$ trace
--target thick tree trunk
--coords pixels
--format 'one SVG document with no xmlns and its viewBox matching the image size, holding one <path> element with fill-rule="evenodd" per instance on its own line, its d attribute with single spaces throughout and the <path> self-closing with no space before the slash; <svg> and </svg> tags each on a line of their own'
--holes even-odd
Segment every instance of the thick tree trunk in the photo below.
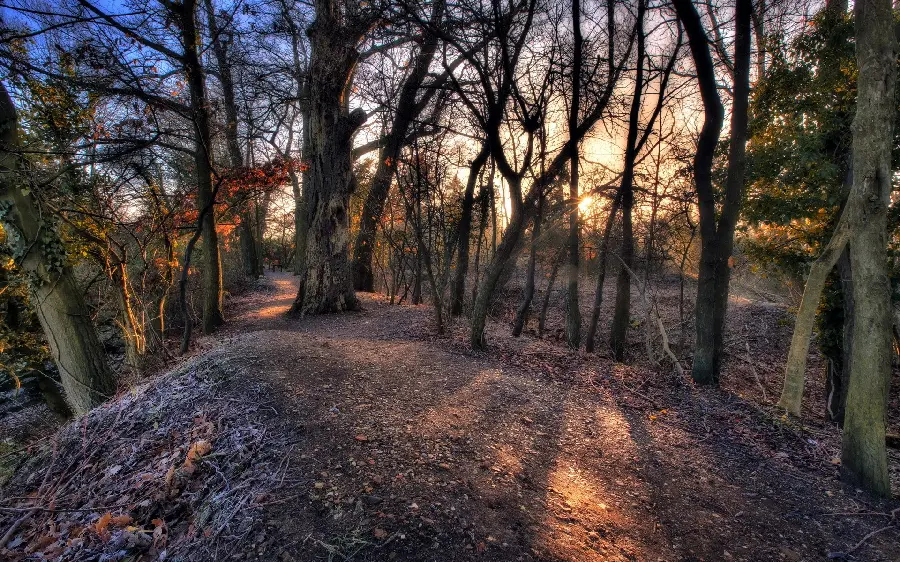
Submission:
<svg viewBox="0 0 900 562">
<path fill-rule="evenodd" d="M 615 360 L 624 361 L 628 327 L 630 323 L 631 277 L 629 270 L 633 265 L 634 249 L 632 214 L 634 202 L 634 182 L 635 164 L 637 157 L 637 140 L 641 117 L 642 96 L 644 85 L 645 34 L 643 25 L 646 6 L 643 0 L 638 0 L 638 8 L 636 28 L 637 40 L 637 66 L 634 89 L 629 118 L 629 126 L 626 143 L 624 168 L 620 194 L 622 205 L 622 231 L 621 258 L 622 264 L 617 277 L 617 288 L 615 305 L 610 335 L 610 344 Z"/>
<path fill-rule="evenodd" d="M 896 111 L 895 98 L 897 47 L 890 0 L 857 0 L 854 5 L 859 76 L 856 113 L 853 124 L 853 186 L 848 203 L 850 230 L 850 253 L 854 306 L 854 314 L 849 381 L 842 446 L 842 469 L 848 480 L 878 495 L 890 497 L 891 489 L 885 445 L 886 410 L 891 371 L 892 312 L 887 250 L 887 220 L 891 191 L 891 152 Z"/>
<path fill-rule="evenodd" d="M 398 100 L 391 129 L 384 141 L 370 189 L 365 200 L 360 220 L 360 228 L 355 243 L 352 267 L 354 287 L 357 291 L 373 292 L 375 284 L 373 258 L 377 229 L 392 182 L 395 166 L 412 124 L 423 108 L 416 98 L 427 75 L 438 46 L 438 37 L 429 33 L 425 37 L 414 63 L 412 71 L 404 82 Z M 432 25 L 439 25 L 444 11 L 444 0 L 439 0 L 434 3 L 431 19 Z"/>
<path fill-rule="evenodd" d="M 257 252 L 256 243 L 249 213 L 245 212 L 240 214 L 240 222 L 238 226 L 238 232 L 239 244 L 244 274 L 250 278 L 256 278 L 258 274 L 259 264 L 257 258 Z"/>
<path fill-rule="evenodd" d="M 579 120 L 583 41 L 581 27 L 581 7 L 580 0 L 571 0 L 573 38 L 573 66 L 571 87 L 572 93 L 569 120 L 570 143 L 574 144 L 570 160 L 569 205 L 569 234 L 567 242 L 568 255 L 566 315 L 565 338 L 570 349 L 578 349 L 581 341 L 581 317 L 579 291 L 580 258 L 579 181 L 579 164 L 580 152 L 578 148 L 579 140 L 577 132 Z"/>
<path fill-rule="evenodd" d="M 309 139 L 305 158 L 308 169 L 303 188 L 308 210 L 308 232 L 305 270 L 292 311 L 303 314 L 329 313 L 357 309 L 358 301 L 353 290 L 349 257 L 349 200 L 355 186 L 352 168 L 352 136 L 365 119 L 365 113 L 361 108 L 350 113 L 346 105 L 358 55 L 355 45 L 359 35 L 340 20 L 344 16 L 327 0 L 318 0 L 316 4 L 316 18 L 309 30 L 311 53 L 309 73 Z"/>
<path fill-rule="evenodd" d="M 58 369 L 68 402 L 76 413 L 81 414 L 101 404 L 115 393 L 115 381 L 96 333 L 81 291 L 77 286 L 66 260 L 65 251 L 53 225 L 39 210 L 30 192 L 18 178 L 18 128 L 16 110 L 4 86 L 0 82 L 0 215 L 13 256 L 31 279 L 30 287 L 31 299 Z"/>
<path fill-rule="evenodd" d="M 469 256 L 475 188 L 479 180 L 481 171 L 487 161 L 489 154 L 488 145 L 484 144 L 476 157 L 471 163 L 463 200 L 459 228 L 459 235 L 457 243 L 457 261 L 450 303 L 450 315 L 457 316 L 462 314 L 464 307 L 466 278 L 468 274 Z"/>
<path fill-rule="evenodd" d="M 738 0 L 735 15 L 734 88 L 730 136 L 731 140 L 724 201 L 717 222 L 716 201 L 711 179 L 712 162 L 723 119 L 723 108 L 718 95 L 708 42 L 699 17 L 690 1 L 674 0 L 676 9 L 688 35 L 705 110 L 705 118 L 694 163 L 700 220 L 701 252 L 695 313 L 696 321 L 696 337 L 692 373 L 694 381 L 701 384 L 714 384 L 718 382 L 731 267 L 734 233 L 740 210 L 746 164 L 745 152 L 747 135 L 752 7 L 752 0 Z"/>
<path fill-rule="evenodd" d="M 178 12 L 182 43 L 184 47 L 184 67 L 189 88 L 194 132 L 194 158 L 197 181 L 197 210 L 209 207 L 209 211 L 202 217 L 203 301 L 202 329 L 207 335 L 224 323 L 221 259 L 216 226 L 213 185 L 211 173 L 212 159 L 209 109 L 204 75 L 199 56 L 198 38 L 199 34 L 196 24 L 196 0 L 186 0 L 180 4 L 173 5 Z"/>
</svg>

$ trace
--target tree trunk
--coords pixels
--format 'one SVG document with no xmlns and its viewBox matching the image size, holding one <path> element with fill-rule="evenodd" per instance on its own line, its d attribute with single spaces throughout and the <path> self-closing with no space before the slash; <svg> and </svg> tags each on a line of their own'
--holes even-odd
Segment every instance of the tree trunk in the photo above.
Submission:
<svg viewBox="0 0 900 562">
<path fill-rule="evenodd" d="M 574 145 L 570 160 L 569 207 L 568 265 L 567 272 L 568 283 L 567 292 L 565 338 L 570 349 L 578 349 L 581 341 L 581 316 L 579 298 L 580 250 L 579 189 L 579 141 L 577 130 L 579 122 L 583 40 L 581 28 L 581 7 L 580 0 L 571 0 L 573 38 L 573 66 L 571 86 L 572 90 L 572 98 L 570 107 L 569 124 L 570 143 Z"/>
<path fill-rule="evenodd" d="M 189 88 L 194 132 L 194 158 L 197 180 L 197 210 L 209 207 L 209 211 L 203 216 L 201 227 L 202 233 L 203 281 L 203 332 L 208 334 L 224 323 L 223 304 L 222 271 L 215 215 L 213 185 L 211 174 L 212 159 L 209 109 L 204 75 L 198 52 L 198 40 L 199 32 L 196 26 L 196 0 L 186 0 L 180 4 L 173 4 L 173 9 L 178 11 L 182 43 L 184 47 L 184 67 Z"/>
<path fill-rule="evenodd" d="M 240 249 L 244 275 L 252 279 L 258 276 L 258 265 L 256 243 L 251 222 L 250 214 L 247 211 L 240 214 L 240 221 L 238 228 L 239 245 Z"/>
<path fill-rule="evenodd" d="M 842 469 L 848 480 L 878 495 L 890 497 L 891 489 L 885 444 L 886 409 L 891 372 L 892 312 L 887 250 L 887 220 L 891 191 L 891 152 L 896 111 L 895 98 L 897 43 L 894 33 L 891 1 L 887 0 L 857 0 L 854 5 L 859 76 L 856 113 L 853 123 L 853 186 L 848 203 L 850 234 L 850 256 L 854 306 L 850 379 L 848 390 L 842 446 Z"/>
<path fill-rule="evenodd" d="M 370 189 L 365 200 L 360 220 L 360 227 L 355 244 L 352 267 L 354 287 L 357 291 L 373 292 L 375 280 L 373 264 L 374 245 L 377 233 L 377 226 L 381 218 L 394 174 L 394 168 L 413 122 L 422 110 L 424 104 L 417 103 L 416 98 L 427 75 L 438 46 L 438 38 L 433 34 L 427 33 L 414 62 L 412 71 L 402 85 L 390 131 L 384 141 Z M 439 0 L 434 3 L 430 24 L 437 26 L 442 18 L 445 4 L 443 0 Z"/>
<path fill-rule="evenodd" d="M 638 0 L 636 31 L 637 37 L 637 54 L 635 84 L 629 118 L 629 126 L 626 143 L 624 168 L 620 194 L 622 205 L 622 233 L 621 256 L 622 266 L 618 272 L 616 299 L 610 335 L 610 345 L 616 361 L 624 361 L 628 327 L 630 323 L 631 277 L 629 270 L 633 265 L 634 248 L 632 214 L 634 199 L 634 175 L 637 156 L 637 140 L 641 117 L 642 94 L 644 85 L 645 34 L 643 25 L 646 7 L 644 0 Z"/>
<path fill-rule="evenodd" d="M 539 315 L 537 332 L 539 337 L 543 337 L 544 331 L 545 331 L 546 319 L 553 288 L 562 259 L 556 258 L 553 262 Z M 561 257 L 565 255 L 562 253 Z"/>
<path fill-rule="evenodd" d="M 794 415 L 799 416 L 801 412 L 801 406 L 805 380 L 806 363 L 810 339 L 814 328 L 817 309 L 829 274 L 846 248 L 849 237 L 849 233 L 847 217 L 842 214 L 831 239 L 821 254 L 812 265 L 806 281 L 800 306 L 797 313 L 785 370 L 785 377 L 781 396 L 777 405 Z"/>
<path fill-rule="evenodd" d="M 743 187 L 749 94 L 749 80 L 752 4 L 750 0 L 738 0 L 735 21 L 734 89 L 731 128 L 731 141 L 724 202 L 717 225 L 716 201 L 711 175 L 712 163 L 722 124 L 724 111 L 718 93 L 708 39 L 698 14 L 692 3 L 686 0 L 674 0 L 675 8 L 688 36 L 704 106 L 705 117 L 694 162 L 694 171 L 700 219 L 701 253 L 698 280 L 698 289 L 695 309 L 696 337 L 692 373 L 693 380 L 700 384 L 717 384 L 721 357 L 722 335 L 727 304 L 734 230 L 740 209 Z"/>
<path fill-rule="evenodd" d="M 294 275 L 302 275 L 305 262 L 306 248 L 307 222 L 307 212 L 305 199 L 302 193 L 302 189 L 299 176 L 292 170 L 290 174 L 295 207 L 295 247 L 293 265 L 293 271 Z"/>
<path fill-rule="evenodd" d="M 473 304 L 477 297 L 478 288 L 480 284 L 481 263 L 481 259 L 483 244 L 485 240 L 485 232 L 487 224 L 488 210 L 488 205 L 491 200 L 485 186 L 482 186 L 480 194 L 480 211 L 479 230 L 474 259 L 474 277 L 472 287 L 472 296 L 471 300 Z M 492 184 L 493 178 L 493 174 L 491 174 L 490 184 Z"/>
<path fill-rule="evenodd" d="M 23 186 L 18 177 L 18 127 L 16 111 L 4 85 L 0 82 L 0 215 L 13 256 L 31 279 L 29 286 L 31 299 L 58 369 L 67 399 L 74 412 L 81 414 L 101 404 L 115 393 L 115 380 L 91 321 L 89 312 L 66 260 L 65 251 L 54 227 L 40 211 L 28 188 Z"/>
<path fill-rule="evenodd" d="M 852 355 L 852 342 L 854 306 L 851 263 L 850 262 L 849 251 L 845 249 L 839 260 L 837 269 L 840 280 L 840 288 L 842 311 L 842 323 L 840 335 L 841 360 L 835 367 L 826 381 L 828 398 L 826 409 L 830 420 L 843 427 L 848 383 L 850 372 L 850 359 Z"/>
<path fill-rule="evenodd" d="M 541 225 L 543 212 L 544 198 L 542 197 L 538 204 L 538 209 L 532 230 L 532 235 L 530 251 L 526 274 L 526 282 L 523 300 L 517 311 L 512 332 L 512 336 L 519 337 L 525 327 L 530 310 L 535 291 L 535 277 L 537 248 L 541 233 Z"/>
<path fill-rule="evenodd" d="M 244 164 L 238 136 L 238 115 L 234 83 L 226 45 L 222 36 L 225 31 L 219 28 L 215 15 L 212 0 L 204 0 L 207 16 L 207 22 L 212 45 L 212 50 L 216 60 L 217 74 L 222 90 L 226 122 L 224 128 L 229 165 L 234 168 L 240 167 Z M 251 211 L 254 202 L 252 197 L 246 197 L 242 204 L 243 208 L 239 215 L 238 235 L 244 274 L 254 280 L 258 275 L 261 265 L 259 259 L 258 246 L 252 222 Z"/>
<path fill-rule="evenodd" d="M 146 356 L 146 336 L 143 322 L 138 322 L 131 303 L 132 300 L 128 283 L 126 264 L 117 260 L 108 265 L 108 275 L 115 293 L 120 315 L 119 322 L 125 344 L 126 355 L 125 360 L 126 365 L 136 373 L 140 373 L 143 369 Z"/>
<path fill-rule="evenodd" d="M 480 176 L 481 171 L 487 161 L 489 154 L 489 146 L 485 143 L 476 157 L 471 163 L 463 200 L 459 228 L 459 235 L 457 243 L 457 263 L 454 278 L 450 306 L 450 315 L 457 316 L 462 314 L 464 306 L 466 278 L 468 274 L 469 256 L 475 188 Z"/>
<path fill-rule="evenodd" d="M 309 76 L 309 140 L 305 157 L 309 168 L 303 188 L 308 210 L 308 232 L 305 270 L 292 311 L 303 314 L 338 312 L 357 309 L 358 302 L 353 289 L 349 259 L 349 200 L 355 186 L 352 170 L 352 136 L 365 119 L 365 111 L 359 109 L 349 112 L 347 102 L 358 56 L 355 39 L 363 32 L 340 21 L 345 16 L 327 0 L 317 0 L 316 5 L 316 18 L 309 30 L 311 49 Z"/>
<path fill-rule="evenodd" d="M 603 301 L 603 293 L 608 260 L 610 237 L 621 202 L 621 185 L 614 197 L 606 223 L 600 247 L 598 251 L 598 270 L 594 301 L 585 341 L 585 352 L 594 352 L 596 334 Z"/>
<path fill-rule="evenodd" d="M 485 330 L 488 311 L 494 293 L 501 286 L 500 282 L 506 267 L 513 260 L 526 224 L 526 218 L 522 212 L 513 212 L 510 223 L 504 233 L 491 262 L 487 268 L 473 307 L 472 323 L 470 337 L 470 343 L 473 348 L 482 350 L 486 348 Z"/>
<path fill-rule="evenodd" d="M 746 170 L 746 146 L 748 135 L 751 53 L 751 36 L 752 0 L 738 0 L 736 8 L 735 34 L 734 80 L 728 163 L 725 185 L 725 196 L 717 226 L 715 239 L 717 248 L 715 276 L 713 349 L 712 362 L 712 379 L 717 382 L 720 374 L 729 294 L 730 279 L 733 263 L 734 236 L 742 205 Z"/>
</svg>

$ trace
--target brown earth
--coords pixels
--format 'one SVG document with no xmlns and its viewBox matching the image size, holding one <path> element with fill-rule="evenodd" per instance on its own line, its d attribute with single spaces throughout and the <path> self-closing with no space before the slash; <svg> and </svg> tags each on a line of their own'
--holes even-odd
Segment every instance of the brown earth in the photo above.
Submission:
<svg viewBox="0 0 900 562">
<path fill-rule="evenodd" d="M 183 560 L 434 560 L 547 561 L 900 560 L 899 502 L 879 502 L 838 481 L 839 432 L 826 424 L 791 422 L 765 403 L 725 390 L 700 389 L 664 369 L 631 368 L 594 356 L 566 351 L 552 341 L 504 336 L 505 326 L 492 324 L 490 352 L 474 354 L 465 348 L 465 326 L 452 326 L 448 336 L 435 336 L 428 306 L 392 306 L 379 297 L 363 297 L 363 312 L 299 319 L 284 315 L 297 289 L 293 276 L 269 273 L 274 287 L 235 302 L 238 315 L 225 331 L 199 342 L 200 355 L 174 372 L 67 426 L 31 459 L 27 472 L 41 477 L 15 477 L 0 493 L 0 534 L 22 518 L 10 539 L 9 559 L 122 560 L 178 559 Z M 104 512 L 132 519 L 108 526 L 97 522 Z M 773 368 L 763 359 L 744 359 L 764 376 Z M 197 443 L 208 444 L 211 450 L 190 460 Z M 896 489 L 899 459 L 891 457 Z M 36 557 L 51 548 L 55 557 Z"/>
</svg>

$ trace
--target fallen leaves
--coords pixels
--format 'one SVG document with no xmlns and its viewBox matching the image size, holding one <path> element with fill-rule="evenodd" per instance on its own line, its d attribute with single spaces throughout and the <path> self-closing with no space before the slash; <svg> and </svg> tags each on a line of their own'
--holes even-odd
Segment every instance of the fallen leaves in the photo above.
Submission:
<svg viewBox="0 0 900 562">
<path fill-rule="evenodd" d="M 198 440 L 192 444 L 188 451 L 185 463 L 185 467 L 193 467 L 196 461 L 211 451 L 212 447 L 208 441 L 204 440 Z"/>
<path fill-rule="evenodd" d="M 99 517 L 92 527 L 93 531 L 105 541 L 108 541 L 110 536 L 110 528 L 123 528 L 129 525 L 133 522 L 133 518 L 127 514 L 117 516 L 113 516 L 110 511 Z"/>
</svg>

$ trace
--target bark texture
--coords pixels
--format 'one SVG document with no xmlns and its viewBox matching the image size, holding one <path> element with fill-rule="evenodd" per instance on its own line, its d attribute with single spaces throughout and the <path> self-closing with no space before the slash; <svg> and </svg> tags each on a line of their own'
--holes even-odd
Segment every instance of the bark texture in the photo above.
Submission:
<svg viewBox="0 0 900 562">
<path fill-rule="evenodd" d="M 317 17 L 308 31 L 311 46 L 308 105 L 309 137 L 305 147 L 305 162 L 308 167 L 303 188 L 307 211 L 306 263 L 293 311 L 302 314 L 330 313 L 356 309 L 359 305 L 352 284 L 349 255 L 349 199 L 355 187 L 351 154 L 353 134 L 365 120 L 365 112 L 360 109 L 349 112 L 348 100 L 351 81 L 359 55 L 356 47 L 367 26 L 360 22 L 348 21 L 349 16 L 339 3 L 328 0 L 318 0 L 315 4 Z"/>
<path fill-rule="evenodd" d="M 857 0 L 854 5 L 859 73 L 857 105 L 853 125 L 853 185 L 847 207 L 849 216 L 851 272 L 853 288 L 854 312 L 849 380 L 842 446 L 842 469 L 849 480 L 878 495 L 890 496 L 891 490 L 885 445 L 886 408 L 891 371 L 892 310 L 890 285 L 887 266 L 887 215 L 890 204 L 891 180 L 891 152 L 896 111 L 895 96 L 897 47 L 890 0 Z"/>
<path fill-rule="evenodd" d="M 0 82 L 0 215 L 13 256 L 29 279 L 30 296 L 60 375 L 67 400 L 75 413 L 81 414 L 101 404 L 115 393 L 115 380 L 91 321 L 89 312 L 66 260 L 64 249 L 54 226 L 48 217 L 43 216 L 28 187 L 21 179 L 18 153 L 19 147 L 17 113 L 4 85 Z"/>
</svg>

